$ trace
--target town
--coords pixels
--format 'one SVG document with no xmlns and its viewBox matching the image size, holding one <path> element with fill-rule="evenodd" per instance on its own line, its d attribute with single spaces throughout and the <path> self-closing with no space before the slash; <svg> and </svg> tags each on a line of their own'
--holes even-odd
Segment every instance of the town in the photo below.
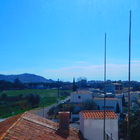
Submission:
<svg viewBox="0 0 140 140">
<path fill-rule="evenodd" d="M 53 85 L 52 89 L 56 90 L 56 103 L 49 106 L 44 104 L 42 109 L 37 110 L 31 109 L 30 111 L 26 112 L 21 115 L 14 116 L 0 123 L 0 132 L 1 140 L 9 137 L 14 138 L 17 132 L 14 128 L 17 127 L 16 129 L 26 129 L 16 138 L 19 139 L 22 135 L 24 138 L 24 133 L 27 135 L 24 131 L 28 131 L 34 133 L 39 137 L 41 133 L 48 132 L 47 139 L 51 139 L 52 136 L 61 139 L 85 139 L 92 140 L 93 138 L 96 140 L 103 139 L 104 135 L 103 131 L 104 127 L 104 109 L 105 111 L 105 140 L 121 140 L 125 139 L 126 135 L 127 127 L 126 123 L 127 123 L 128 112 L 127 108 L 128 104 L 128 81 L 115 81 L 107 80 L 105 90 L 107 94 L 104 94 L 104 81 L 87 81 L 86 77 L 81 77 L 76 80 L 73 77 L 73 82 L 51 81 Z M 135 137 L 137 133 L 137 127 L 139 127 L 138 119 L 137 122 L 135 122 L 139 111 L 140 97 L 140 83 L 136 81 L 131 81 L 131 104 L 132 120 L 131 128 L 133 128 L 131 131 L 131 137 Z M 32 86 L 27 88 L 46 90 L 46 88 L 50 89 L 50 86 L 46 86 L 47 83 L 39 83 L 34 87 Z M 30 121 L 30 127 L 34 126 L 36 129 L 29 128 L 29 123 L 21 123 L 24 121 Z M 14 122 L 15 126 L 8 132 L 9 129 Z M 63 95 L 66 94 L 65 98 L 61 99 L 58 97 Z M 42 129 L 37 127 L 38 126 L 44 127 L 44 132 L 42 132 Z M 31 134 L 28 134 L 28 138 L 33 137 Z M 104 98 L 106 100 L 106 104 L 104 108 Z M 46 136 L 44 134 L 40 137 L 44 137 L 46 140 Z M 70 92 L 68 93 L 66 92 L 66 88 Z M 58 130 L 58 134 L 56 133 Z"/>
<path fill-rule="evenodd" d="M 140 21 L 139 15 L 140 11 L 140 0 L 125 0 L 121 1 L 115 0 L 12 0 L 0 0 L 0 44 L 1 48 L 0 63 L 0 140 L 140 140 L 140 47 L 140 27 L 139 29 Z"/>
</svg>

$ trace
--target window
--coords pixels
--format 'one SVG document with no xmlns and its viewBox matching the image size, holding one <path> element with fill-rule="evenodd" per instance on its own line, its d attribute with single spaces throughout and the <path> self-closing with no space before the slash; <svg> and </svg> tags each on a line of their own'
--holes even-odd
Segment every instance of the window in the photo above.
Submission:
<svg viewBox="0 0 140 140">
<path fill-rule="evenodd" d="M 81 99 L 81 96 L 78 96 L 78 99 Z"/>
</svg>

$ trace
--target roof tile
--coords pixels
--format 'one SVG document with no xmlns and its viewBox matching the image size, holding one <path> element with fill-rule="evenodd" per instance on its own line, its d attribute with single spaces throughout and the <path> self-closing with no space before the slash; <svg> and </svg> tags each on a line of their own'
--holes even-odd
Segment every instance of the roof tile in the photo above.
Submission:
<svg viewBox="0 0 140 140">
<path fill-rule="evenodd" d="M 0 136 L 0 140 L 36 140 L 81 140 L 83 139 L 82 136 L 77 129 L 71 128 L 70 127 L 70 132 L 68 136 L 66 137 L 65 135 L 61 134 L 57 131 L 58 127 L 58 123 L 56 123 L 52 121 L 35 115 L 28 112 L 26 112 L 16 121 L 15 122 L 10 128 L 5 130 L 5 133 L 3 130 L 3 135 Z M 4 124 L 9 123 L 7 122 L 9 121 L 5 120 Z M 4 128 L 1 127 L 1 122 L 0 125 L 0 130 Z"/>
<path fill-rule="evenodd" d="M 83 118 L 87 119 L 91 118 L 96 119 L 103 119 L 104 117 L 104 111 L 102 110 L 98 111 L 100 110 L 89 110 L 91 111 L 86 110 L 85 111 L 81 111 L 81 113 L 83 117 Z M 112 119 L 116 119 L 119 117 L 114 113 L 116 112 L 112 111 L 108 110 L 109 111 L 105 111 L 105 118 Z"/>
</svg>

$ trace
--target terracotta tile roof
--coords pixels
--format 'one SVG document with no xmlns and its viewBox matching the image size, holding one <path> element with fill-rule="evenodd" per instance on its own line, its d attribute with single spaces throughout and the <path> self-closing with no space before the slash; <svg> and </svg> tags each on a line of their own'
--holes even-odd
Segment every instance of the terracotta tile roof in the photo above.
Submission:
<svg viewBox="0 0 140 140">
<path fill-rule="evenodd" d="M 22 114 L 18 115 L 17 115 L 6 120 L 2 122 L 0 122 L 0 137 L 14 124 L 21 116 Z"/>
<path fill-rule="evenodd" d="M 81 140 L 83 139 L 82 136 L 77 129 L 71 128 L 70 129 L 70 133 L 66 138 L 66 136 L 61 134 L 57 131 L 58 129 L 58 123 L 56 123 L 52 121 L 35 115 L 28 112 L 25 112 L 24 114 L 19 117 L 18 116 L 18 120 L 16 119 L 15 123 L 13 123 L 11 127 L 8 128 L 10 129 L 6 129 L 6 133 L 5 131 L 1 137 L 0 135 L 0 140 Z M 8 123 L 6 119 L 3 123 Z M 4 129 L 1 126 L 1 122 L 0 124 L 0 130 L 1 128 Z"/>
<path fill-rule="evenodd" d="M 81 111 L 81 116 L 82 114 L 83 118 L 88 119 L 92 119 L 90 118 L 97 119 L 103 119 L 104 118 L 104 111 L 102 110 L 89 110 L 91 111 L 85 110 L 87 111 Z M 106 114 L 105 118 L 111 119 L 115 119 L 119 117 L 114 113 L 116 112 L 113 111 L 106 111 L 105 115 Z"/>
</svg>

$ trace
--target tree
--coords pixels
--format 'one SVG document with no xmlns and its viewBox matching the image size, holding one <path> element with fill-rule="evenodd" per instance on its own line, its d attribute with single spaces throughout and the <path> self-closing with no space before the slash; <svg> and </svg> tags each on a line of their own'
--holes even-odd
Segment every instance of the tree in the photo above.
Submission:
<svg viewBox="0 0 140 140">
<path fill-rule="evenodd" d="M 133 114 L 131 115 L 130 122 L 131 122 L 130 125 L 131 123 L 130 128 L 130 133 L 131 131 L 130 136 L 131 140 L 139 140 L 140 138 L 140 110 L 138 111 L 137 111 Z"/>
<path fill-rule="evenodd" d="M 98 110 L 100 110 L 100 106 L 98 104 L 97 109 Z"/>
<path fill-rule="evenodd" d="M 125 107 L 126 105 L 124 94 L 123 93 L 122 100 L 122 106 Z"/>
<path fill-rule="evenodd" d="M 16 89 L 24 89 L 25 88 L 24 84 L 22 84 L 20 80 L 17 78 L 14 80 L 14 85 Z"/>
<path fill-rule="evenodd" d="M 133 101 L 134 104 L 133 108 L 133 112 L 136 112 L 140 110 L 140 102 L 136 97 Z"/>
<path fill-rule="evenodd" d="M 7 94 L 2 94 L 1 98 L 3 99 L 1 100 L 7 100 L 7 96 L 8 98 Z"/>
<path fill-rule="evenodd" d="M 77 83 L 79 88 L 83 88 L 87 87 L 87 78 L 85 77 L 81 77 L 77 78 Z"/>
<path fill-rule="evenodd" d="M 133 100 L 134 104 L 135 103 L 131 112 L 133 113 L 131 113 L 130 122 L 130 133 L 131 131 L 130 136 L 131 140 L 139 140 L 140 136 L 140 101 L 137 99 Z"/>
<path fill-rule="evenodd" d="M 120 107 L 118 103 L 116 105 L 116 113 L 120 113 Z"/>
<path fill-rule="evenodd" d="M 86 110 L 93 110 L 97 109 L 97 105 L 96 104 L 93 100 L 89 99 L 88 99 L 84 101 L 83 105 L 83 109 Z"/>
<path fill-rule="evenodd" d="M 75 82 L 75 78 L 73 78 L 73 92 L 77 91 L 77 87 Z"/>
<path fill-rule="evenodd" d="M 40 101 L 40 96 L 37 94 L 30 94 L 28 97 L 29 102 L 32 104 L 32 107 L 37 107 L 39 105 Z"/>
<path fill-rule="evenodd" d="M 140 136 L 140 101 L 139 101 L 136 99 L 133 101 L 135 104 L 132 109 L 131 111 L 130 118 L 130 123 L 129 121 L 130 125 L 130 139 L 133 140 L 139 140 Z M 127 119 L 125 119 L 121 122 L 121 126 L 123 126 L 123 128 L 121 132 L 122 134 L 123 132 L 124 137 L 127 137 L 126 133 L 127 135 Z"/>
</svg>

